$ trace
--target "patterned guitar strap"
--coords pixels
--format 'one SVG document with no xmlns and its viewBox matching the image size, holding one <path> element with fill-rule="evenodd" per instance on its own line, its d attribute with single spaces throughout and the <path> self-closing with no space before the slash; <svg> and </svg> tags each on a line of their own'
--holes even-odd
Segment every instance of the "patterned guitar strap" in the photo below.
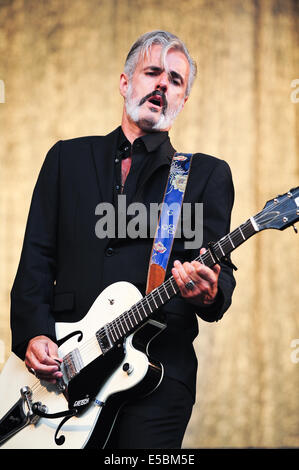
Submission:
<svg viewBox="0 0 299 470">
<path fill-rule="evenodd" d="M 154 289 L 164 282 L 167 267 L 180 215 L 192 161 L 193 154 L 179 153 L 175 153 L 173 157 L 167 182 L 164 197 L 150 257 L 147 281 L 146 294 L 150 293 Z"/>
</svg>

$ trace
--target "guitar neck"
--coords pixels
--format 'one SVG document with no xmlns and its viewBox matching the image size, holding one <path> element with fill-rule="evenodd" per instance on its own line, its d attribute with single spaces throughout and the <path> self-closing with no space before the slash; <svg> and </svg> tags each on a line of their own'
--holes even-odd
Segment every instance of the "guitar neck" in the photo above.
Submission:
<svg viewBox="0 0 299 470">
<path fill-rule="evenodd" d="M 134 331 L 139 326 L 143 323 L 157 310 L 166 303 L 180 291 L 172 275 L 163 283 L 148 294 L 126 311 L 103 328 L 98 331 L 96 335 L 101 347 L 104 351 L 109 349 L 120 340 Z M 234 250 L 258 231 L 260 231 L 253 217 L 252 217 L 243 224 L 222 238 L 217 242 L 211 244 L 206 252 L 194 259 L 209 267 L 213 266 L 226 257 Z"/>
</svg>

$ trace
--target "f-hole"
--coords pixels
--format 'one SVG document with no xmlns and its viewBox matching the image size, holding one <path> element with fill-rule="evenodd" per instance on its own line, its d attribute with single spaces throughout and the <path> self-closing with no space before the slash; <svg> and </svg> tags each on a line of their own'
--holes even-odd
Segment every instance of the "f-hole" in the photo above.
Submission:
<svg viewBox="0 0 299 470">
<path fill-rule="evenodd" d="M 82 340 L 83 336 L 83 335 L 82 331 L 78 330 L 71 333 L 57 341 L 57 343 L 58 347 L 59 347 L 71 338 L 76 335 L 80 335 L 79 336 L 77 340 L 79 343 Z"/>
</svg>

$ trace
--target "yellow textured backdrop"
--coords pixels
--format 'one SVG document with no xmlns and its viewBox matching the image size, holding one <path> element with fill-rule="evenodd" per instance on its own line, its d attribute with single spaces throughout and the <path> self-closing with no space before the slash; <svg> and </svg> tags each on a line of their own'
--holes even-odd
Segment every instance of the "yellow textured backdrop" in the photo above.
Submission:
<svg viewBox="0 0 299 470">
<path fill-rule="evenodd" d="M 233 228 L 260 210 L 266 201 L 298 184 L 298 136 L 299 82 L 290 83 L 299 78 L 298 29 L 299 8 L 296 0 L 92 0 L 0 0 L 0 191 L 0 369 L 8 356 L 10 345 L 9 314 L 9 294 L 17 267 L 32 190 L 46 152 L 58 140 L 77 136 L 107 133 L 119 124 L 122 104 L 118 91 L 118 80 L 127 51 L 138 35 L 153 29 L 168 29 L 184 39 L 198 64 L 199 74 L 190 99 L 171 132 L 173 143 L 179 150 L 187 152 L 200 151 L 225 159 L 232 168 L 236 192 Z M 236 251 L 233 259 L 239 268 L 236 274 L 237 286 L 232 307 L 221 322 L 210 324 L 200 321 L 200 337 L 196 340 L 199 362 L 197 403 L 184 441 L 184 447 L 299 446 L 299 350 L 293 347 L 299 337 L 298 239 L 290 229 L 283 232 L 266 231 L 254 237 Z"/>
</svg>

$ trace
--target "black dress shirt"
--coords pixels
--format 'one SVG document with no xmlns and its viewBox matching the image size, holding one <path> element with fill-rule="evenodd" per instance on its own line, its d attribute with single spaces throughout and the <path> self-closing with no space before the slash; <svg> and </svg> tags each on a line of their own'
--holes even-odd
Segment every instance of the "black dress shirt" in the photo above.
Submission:
<svg viewBox="0 0 299 470">
<path fill-rule="evenodd" d="M 145 170 L 149 159 L 155 159 L 155 153 L 160 146 L 162 144 L 168 140 L 168 132 L 158 132 L 145 135 L 138 138 L 131 144 L 123 132 L 120 127 L 118 150 L 117 155 L 114 161 L 115 163 L 115 188 L 116 194 L 126 194 L 128 204 L 132 201 L 137 189 L 142 172 Z M 131 166 L 125 182 L 124 187 L 122 186 L 121 165 L 123 160 L 130 157 L 132 158 Z"/>
</svg>

